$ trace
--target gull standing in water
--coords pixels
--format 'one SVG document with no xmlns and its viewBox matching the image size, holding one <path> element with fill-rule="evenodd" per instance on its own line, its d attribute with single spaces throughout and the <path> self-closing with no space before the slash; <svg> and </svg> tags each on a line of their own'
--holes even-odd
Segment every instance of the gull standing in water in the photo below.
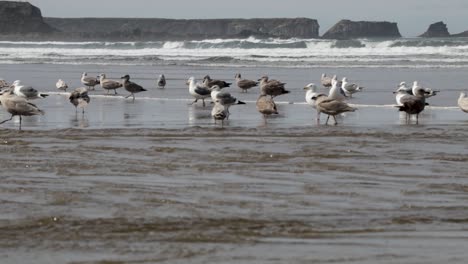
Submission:
<svg viewBox="0 0 468 264">
<path fill-rule="evenodd" d="M 68 87 L 68 85 L 61 79 L 59 79 L 56 84 L 57 89 L 60 90 L 66 91 L 66 90 Z"/>
<path fill-rule="evenodd" d="M 108 95 L 110 90 L 114 90 L 114 93 L 117 94 L 116 89 L 117 89 L 123 86 L 121 82 L 116 81 L 108 79 L 106 79 L 106 75 L 103 73 L 101 74 L 100 75 L 100 84 L 103 89 L 107 90 L 107 93 Z"/>
<path fill-rule="evenodd" d="M 347 112 L 353 112 L 358 109 L 349 106 L 348 104 L 339 100 L 333 99 L 326 96 L 327 95 L 319 94 L 321 95 L 314 96 L 313 99 L 316 100 L 316 108 L 318 112 L 318 117 L 322 112 L 328 115 L 325 125 L 326 124 L 327 126 L 330 116 L 332 116 L 335 122 L 334 124 L 337 125 L 338 123 L 336 119 L 336 115 Z M 319 122 L 319 119 L 316 120 Z"/>
<path fill-rule="evenodd" d="M 95 77 L 87 76 L 87 73 L 85 72 L 83 72 L 81 78 L 81 83 L 89 88 L 89 90 L 95 90 L 95 85 L 99 84 L 100 82 L 99 78 Z"/>
<path fill-rule="evenodd" d="M 362 87 L 356 84 L 348 82 L 346 77 L 345 76 L 342 80 L 342 84 L 341 87 L 347 96 L 352 97 L 352 93 L 353 94 L 357 92 L 362 91 L 362 89 L 365 87 Z"/>
<path fill-rule="evenodd" d="M 158 77 L 157 84 L 158 88 L 165 88 L 166 84 L 166 80 L 164 74 L 162 74 Z"/>
<path fill-rule="evenodd" d="M 256 108 L 263 116 L 266 123 L 266 117 L 273 114 L 278 114 L 277 107 L 275 103 L 272 98 L 264 94 L 261 94 L 257 100 L 256 103 Z"/>
<path fill-rule="evenodd" d="M 411 117 L 411 115 L 416 115 L 416 124 L 418 124 L 419 119 L 419 115 L 424 109 L 426 104 L 425 101 L 425 97 L 424 95 L 425 93 L 423 89 L 413 89 L 413 93 L 415 93 L 415 95 L 406 95 L 401 97 L 400 99 L 401 105 L 397 105 L 396 107 L 399 108 L 399 111 L 403 111 L 407 113 L 406 122 L 408 123 Z"/>
<path fill-rule="evenodd" d="M 221 120 L 222 124 L 223 126 L 224 124 L 224 119 L 228 119 L 229 115 L 229 113 L 227 107 L 220 102 L 220 100 L 215 100 L 214 103 L 213 110 L 212 108 L 211 114 L 216 123 L 217 120 Z"/>
<path fill-rule="evenodd" d="M 82 109 L 82 113 L 84 114 L 85 110 L 84 110 L 90 102 L 90 98 L 88 94 L 88 89 L 85 87 L 81 87 L 77 88 L 71 93 L 69 97 L 70 103 L 72 103 L 75 107 L 77 113 L 77 109 L 80 108 Z"/>
<path fill-rule="evenodd" d="M 13 119 L 14 116 L 19 116 L 20 123 L 19 124 L 19 131 L 22 127 L 22 116 L 44 115 L 44 111 L 40 110 L 37 106 L 29 102 L 23 97 L 16 95 L 12 89 L 7 89 L 0 92 L 0 102 L 3 107 L 7 111 L 11 114 L 11 118 L 0 122 L 2 124 Z"/>
<path fill-rule="evenodd" d="M 316 98 L 320 95 L 324 95 L 317 92 L 317 86 L 313 83 L 309 83 L 308 85 L 304 87 L 304 90 L 306 90 L 305 99 L 307 103 L 315 109 L 317 109 L 316 106 L 316 100 L 312 99 L 315 98 Z M 321 119 L 320 118 L 320 113 L 321 112 L 317 111 L 317 120 Z"/>
<path fill-rule="evenodd" d="M 205 98 L 207 98 L 211 96 L 211 90 L 209 89 L 205 86 L 197 82 L 196 81 L 194 77 L 190 77 L 187 81 L 186 83 L 189 87 L 189 92 L 195 99 L 190 105 L 195 103 L 200 99 L 202 100 L 203 104 L 204 107 L 205 105 Z"/>
<path fill-rule="evenodd" d="M 287 84 L 276 80 L 269 80 L 269 77 L 265 75 L 266 76 L 262 76 L 260 80 L 259 78 L 260 83 L 261 93 L 265 95 L 270 95 L 272 99 L 273 98 L 280 95 L 289 93 L 291 92 L 285 89 L 285 84 Z"/>
<path fill-rule="evenodd" d="M 458 99 L 458 105 L 463 112 L 468 113 L 468 98 L 464 92 L 462 92 L 461 91 L 460 96 Z"/>
<path fill-rule="evenodd" d="M 22 85 L 21 80 L 17 80 L 13 82 L 12 86 L 14 94 L 15 94 L 28 100 L 31 100 L 40 98 L 44 98 L 48 96 L 48 94 L 44 94 L 40 93 L 35 89 L 33 87 L 29 86 Z"/>
<path fill-rule="evenodd" d="M 131 94 L 125 97 L 126 98 L 127 98 L 131 96 L 133 97 L 133 102 L 135 99 L 134 93 L 140 93 L 138 92 L 148 91 L 141 86 L 135 83 L 130 81 L 130 77 L 128 74 L 121 77 L 122 81 L 122 84 L 126 91 L 127 90 Z"/>
<path fill-rule="evenodd" d="M 312 99 L 314 96 L 318 95 L 317 90 L 317 86 L 313 83 L 309 83 L 308 85 L 304 87 L 305 92 L 306 90 L 305 98 L 306 102 L 315 109 L 316 107 L 316 101 Z"/>
<path fill-rule="evenodd" d="M 226 118 L 229 119 L 230 111 L 229 113 L 229 108 L 231 105 L 240 104 L 245 104 L 245 102 L 240 101 L 236 98 L 232 96 L 229 92 L 223 91 L 221 91 L 221 88 L 217 85 L 215 85 L 210 88 L 211 92 L 211 97 L 213 102 L 217 101 L 220 104 L 224 106 L 227 113 L 227 114 Z"/>
<path fill-rule="evenodd" d="M 242 79 L 240 72 L 239 74 L 238 72 L 235 76 L 236 83 L 239 88 L 242 89 L 242 92 L 247 92 L 247 90 L 256 86 L 258 86 L 259 82 L 251 80 L 246 79 Z"/>
</svg>

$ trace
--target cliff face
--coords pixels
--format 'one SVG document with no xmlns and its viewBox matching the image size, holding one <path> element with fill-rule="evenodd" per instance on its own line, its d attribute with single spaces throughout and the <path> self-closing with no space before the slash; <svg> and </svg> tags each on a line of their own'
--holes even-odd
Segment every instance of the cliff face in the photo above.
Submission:
<svg viewBox="0 0 468 264">
<path fill-rule="evenodd" d="M 429 38 L 434 37 L 449 37 L 450 35 L 450 33 L 448 31 L 447 25 L 441 21 L 430 25 L 427 31 L 418 37 L 425 37 Z"/>
<path fill-rule="evenodd" d="M 468 37 L 468 31 L 466 31 L 456 34 L 452 34 L 451 37 Z"/>
<path fill-rule="evenodd" d="M 342 39 L 365 38 L 396 38 L 401 37 L 396 23 L 386 22 L 377 22 L 359 21 L 341 20 L 326 32 L 322 37 L 326 39 Z"/>
<path fill-rule="evenodd" d="M 47 33 L 54 32 L 54 29 L 44 22 L 41 13 L 40 9 L 34 6 L 27 2 L 20 2 L 0 1 L 0 34 L 13 34 L 36 33 Z"/>
<path fill-rule="evenodd" d="M 134 19 L 112 18 L 45 18 L 45 21 L 50 25 L 66 34 L 88 38 L 121 38 L 128 39 L 146 37 L 155 37 L 180 39 L 221 38 L 229 38 L 255 36 L 262 37 L 295 38 L 318 38 L 319 26 L 316 20 L 306 18 L 280 19 L 217 19 L 195 20 L 153 19 Z"/>
</svg>

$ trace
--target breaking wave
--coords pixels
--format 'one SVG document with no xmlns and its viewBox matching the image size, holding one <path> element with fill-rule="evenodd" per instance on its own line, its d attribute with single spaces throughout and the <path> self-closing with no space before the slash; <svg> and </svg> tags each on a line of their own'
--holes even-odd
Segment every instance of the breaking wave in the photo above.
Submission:
<svg viewBox="0 0 468 264">
<path fill-rule="evenodd" d="M 244 39 L 216 39 L 193 41 L 117 42 L 28 42 L 0 41 L 0 63 L 6 64 L 13 63 L 38 63 L 79 64 L 93 62 L 99 64 L 112 64 L 135 65 L 142 64 L 146 65 L 159 64 L 210 64 L 235 66 L 261 63 L 265 66 L 291 66 L 304 67 L 312 65 L 316 67 L 324 66 L 339 67 L 468 67 L 468 38 L 450 38 L 430 39 L 422 38 L 382 39 L 335 40 L 313 39 L 257 39 L 252 37 Z"/>
</svg>

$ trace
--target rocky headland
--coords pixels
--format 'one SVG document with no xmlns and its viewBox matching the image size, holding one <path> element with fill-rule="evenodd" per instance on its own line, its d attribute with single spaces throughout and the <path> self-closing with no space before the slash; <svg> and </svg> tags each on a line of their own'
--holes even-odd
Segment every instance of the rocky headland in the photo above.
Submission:
<svg viewBox="0 0 468 264">
<path fill-rule="evenodd" d="M 223 38 L 244 38 L 252 36 L 259 38 L 319 38 L 319 24 L 316 19 L 304 18 L 273 18 L 251 19 L 178 19 L 139 18 L 42 18 L 41 10 L 27 2 L 0 1 L 0 40 L 49 40 L 82 41 L 98 40 L 113 41 L 189 40 Z M 327 31 L 321 38 L 329 39 L 350 40 L 358 38 L 397 38 L 401 37 L 397 24 L 393 22 L 380 22 L 341 20 Z M 450 35 L 446 25 L 442 22 L 438 22 L 431 25 L 421 37 L 468 37 L 468 31 L 457 34 Z"/>
<path fill-rule="evenodd" d="M 401 37 L 401 35 L 398 28 L 397 23 L 385 22 L 356 21 L 346 20 L 341 20 L 326 32 L 322 37 L 326 39 L 344 39 L 367 38 L 397 38 Z"/>
</svg>

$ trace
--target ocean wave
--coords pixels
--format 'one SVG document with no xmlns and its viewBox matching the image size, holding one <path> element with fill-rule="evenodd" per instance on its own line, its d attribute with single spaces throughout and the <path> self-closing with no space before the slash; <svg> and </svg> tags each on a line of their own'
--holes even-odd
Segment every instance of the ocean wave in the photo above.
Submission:
<svg viewBox="0 0 468 264">
<path fill-rule="evenodd" d="M 462 38 L 442 39 L 408 38 L 388 40 L 361 39 L 355 40 L 295 39 L 264 39 L 249 38 L 245 39 L 221 39 L 190 41 L 117 42 L 18 42 L 0 41 L 0 63 L 38 63 L 75 64 L 95 62 L 101 64 L 142 65 L 169 64 L 232 65 L 254 65 L 260 63 L 265 66 L 294 66 L 301 67 L 309 65 L 332 67 L 394 67 L 398 65 L 402 67 L 468 67 L 468 39 Z"/>
</svg>

